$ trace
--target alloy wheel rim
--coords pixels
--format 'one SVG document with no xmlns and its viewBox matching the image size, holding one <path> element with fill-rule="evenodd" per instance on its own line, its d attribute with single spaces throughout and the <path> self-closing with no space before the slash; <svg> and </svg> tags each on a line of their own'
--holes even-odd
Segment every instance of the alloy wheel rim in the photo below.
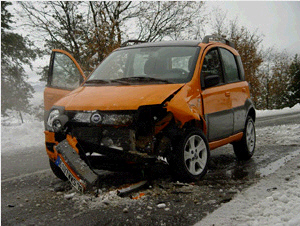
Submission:
<svg viewBox="0 0 300 226">
<path fill-rule="evenodd" d="M 251 154 L 254 150 L 255 142 L 255 131 L 254 126 L 252 121 L 249 121 L 247 125 L 246 134 L 246 140 L 248 149 L 250 152 Z"/>
<path fill-rule="evenodd" d="M 198 135 L 192 135 L 187 141 L 184 148 L 184 162 L 187 169 L 192 175 L 198 175 L 202 173 L 205 168 L 207 161 L 207 148 L 203 139 Z"/>
</svg>

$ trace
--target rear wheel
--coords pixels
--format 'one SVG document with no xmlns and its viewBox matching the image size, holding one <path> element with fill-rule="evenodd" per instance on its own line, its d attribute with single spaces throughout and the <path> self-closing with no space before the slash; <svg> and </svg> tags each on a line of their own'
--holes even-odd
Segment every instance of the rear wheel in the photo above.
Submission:
<svg viewBox="0 0 300 226">
<path fill-rule="evenodd" d="M 183 181 L 193 181 L 201 179 L 205 175 L 207 171 L 207 167 L 210 154 L 209 149 L 208 143 L 206 138 L 202 131 L 197 129 L 193 129 L 188 131 L 174 146 L 174 151 L 173 155 L 169 159 L 169 163 L 173 172 L 177 178 Z"/>
<path fill-rule="evenodd" d="M 241 140 L 237 142 L 233 143 L 233 146 L 236 157 L 240 160 L 249 160 L 253 155 L 255 150 L 256 136 L 255 129 L 255 125 L 253 119 L 249 116 L 248 115 L 246 122 L 243 136 Z"/>
<path fill-rule="evenodd" d="M 52 171 L 55 175 L 55 176 L 64 181 L 65 181 L 69 180 L 67 178 L 59 167 L 55 165 L 55 163 L 53 161 L 49 160 L 51 169 L 52 169 Z"/>
</svg>

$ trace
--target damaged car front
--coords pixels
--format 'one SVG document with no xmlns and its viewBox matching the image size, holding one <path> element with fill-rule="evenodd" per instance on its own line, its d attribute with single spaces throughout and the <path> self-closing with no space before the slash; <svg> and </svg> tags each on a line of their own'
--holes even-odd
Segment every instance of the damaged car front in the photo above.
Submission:
<svg viewBox="0 0 300 226">
<path fill-rule="evenodd" d="M 78 190 L 84 190 L 93 185 L 97 179 L 96 169 L 104 169 L 115 170 L 129 163 L 147 163 L 156 161 L 158 156 L 168 157 L 171 153 L 174 140 L 186 122 L 199 118 L 199 113 L 193 115 L 193 102 L 198 98 L 199 92 L 190 93 L 192 89 L 188 83 L 192 80 L 200 49 L 196 44 L 174 45 L 169 43 L 162 44 L 145 44 L 121 48 L 115 51 L 104 60 L 85 82 L 84 84 L 56 102 L 49 112 L 46 122 L 46 149 L 50 159 L 50 164 L 54 173 L 62 179 L 68 178 Z M 181 98 L 173 98 L 177 96 Z"/>
</svg>

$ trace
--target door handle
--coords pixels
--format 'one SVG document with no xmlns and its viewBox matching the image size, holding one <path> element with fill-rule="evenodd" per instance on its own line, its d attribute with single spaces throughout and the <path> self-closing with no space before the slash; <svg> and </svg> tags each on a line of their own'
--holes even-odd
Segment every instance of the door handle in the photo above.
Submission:
<svg viewBox="0 0 300 226">
<path fill-rule="evenodd" d="M 230 97 L 230 92 L 225 92 L 225 96 L 228 97 Z"/>
</svg>

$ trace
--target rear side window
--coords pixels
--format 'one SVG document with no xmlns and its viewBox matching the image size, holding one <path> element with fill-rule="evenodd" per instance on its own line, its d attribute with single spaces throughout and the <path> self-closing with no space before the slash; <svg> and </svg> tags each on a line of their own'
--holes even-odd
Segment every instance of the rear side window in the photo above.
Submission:
<svg viewBox="0 0 300 226">
<path fill-rule="evenodd" d="M 225 49 L 221 48 L 220 47 L 220 51 L 222 56 L 223 65 L 224 63 L 225 79 L 226 83 L 230 83 L 240 81 L 240 80 L 237 63 L 236 64 L 235 56 L 229 51 Z"/>
</svg>

